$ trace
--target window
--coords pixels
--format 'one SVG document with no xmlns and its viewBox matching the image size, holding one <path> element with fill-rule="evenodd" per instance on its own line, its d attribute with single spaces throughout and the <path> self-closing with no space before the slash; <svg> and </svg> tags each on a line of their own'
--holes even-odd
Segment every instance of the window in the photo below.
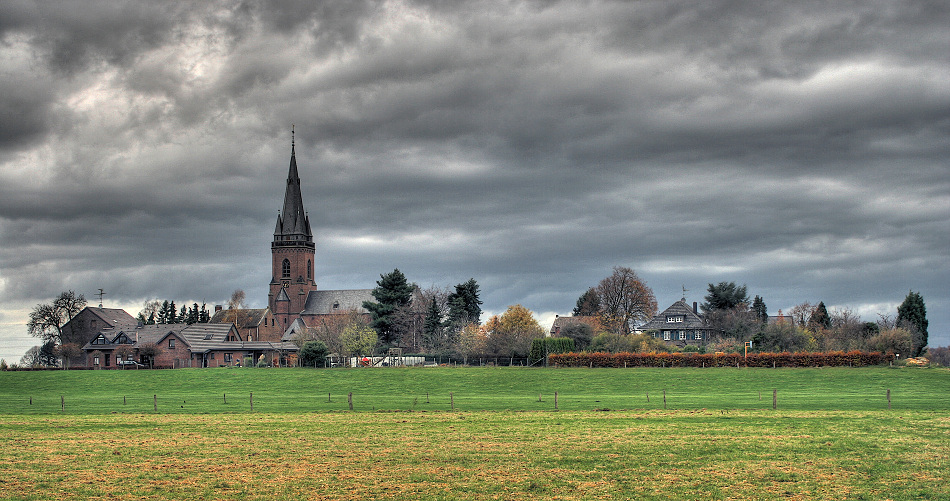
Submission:
<svg viewBox="0 0 950 501">
<path fill-rule="evenodd" d="M 120 355 L 117 355 L 116 358 L 116 363 L 117 365 L 121 365 L 122 359 Z"/>
<path fill-rule="evenodd" d="M 682 316 L 667 316 L 667 323 L 680 323 L 684 322 L 684 317 Z"/>
<path fill-rule="evenodd" d="M 104 336 L 100 334 L 100 335 L 95 338 L 92 342 L 91 344 L 96 345 L 101 345 L 108 344 L 108 342 Z"/>
<path fill-rule="evenodd" d="M 282 263 L 282 278 L 288 278 L 290 277 L 291 269 L 290 262 L 288 259 L 284 259 Z"/>
<path fill-rule="evenodd" d="M 213 334 L 210 333 L 205 335 L 204 340 L 211 340 L 213 338 Z"/>
<path fill-rule="evenodd" d="M 336 302 L 334 302 L 333 307 L 334 310 L 338 309 L 340 305 L 338 301 Z"/>
<path fill-rule="evenodd" d="M 702 331 L 695 331 L 694 338 L 697 340 L 702 340 Z"/>
<path fill-rule="evenodd" d="M 665 341 L 669 341 L 671 338 L 671 332 L 669 331 L 663 331 L 663 338 Z"/>
<path fill-rule="evenodd" d="M 168 349 L 175 349 L 175 338 L 174 340 L 173 338 L 168 340 Z"/>
<path fill-rule="evenodd" d="M 108 367 L 110 366 L 111 358 L 109 355 L 105 355 L 104 358 L 104 366 Z"/>
<path fill-rule="evenodd" d="M 686 340 L 686 331 L 681 330 L 680 332 L 679 330 L 679 340 Z"/>
<path fill-rule="evenodd" d="M 224 362 L 227 363 L 231 363 L 233 359 L 232 354 L 233 353 L 225 353 L 224 356 Z"/>
<path fill-rule="evenodd" d="M 97 355 L 93 360 L 94 365 L 99 365 L 100 363 L 100 359 Z"/>
<path fill-rule="evenodd" d="M 215 360 L 215 353 L 213 352 L 210 354 L 210 358 L 211 360 Z"/>
<path fill-rule="evenodd" d="M 307 263 L 307 278 L 308 280 L 312 278 L 312 265 L 310 260 L 308 260 Z"/>
</svg>

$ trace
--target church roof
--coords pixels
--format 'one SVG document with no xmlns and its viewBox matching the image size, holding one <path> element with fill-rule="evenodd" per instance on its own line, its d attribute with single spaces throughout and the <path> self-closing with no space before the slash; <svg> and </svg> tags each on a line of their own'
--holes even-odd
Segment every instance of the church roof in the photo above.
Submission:
<svg viewBox="0 0 950 501">
<path fill-rule="evenodd" d="M 368 313 L 362 306 L 364 301 L 376 302 L 376 298 L 372 294 L 372 289 L 355 289 L 351 290 L 322 290 L 310 291 L 307 298 L 304 309 L 300 315 L 321 315 L 338 313 L 342 313 L 354 310 L 361 313 Z"/>
</svg>

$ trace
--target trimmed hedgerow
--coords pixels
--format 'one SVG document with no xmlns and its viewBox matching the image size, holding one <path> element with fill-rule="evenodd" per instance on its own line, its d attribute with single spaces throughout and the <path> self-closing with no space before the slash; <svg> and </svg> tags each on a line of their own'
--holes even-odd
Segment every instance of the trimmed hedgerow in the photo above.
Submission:
<svg viewBox="0 0 950 501">
<path fill-rule="evenodd" d="M 550 354 L 559 354 L 572 352 L 575 348 L 575 344 L 573 338 L 561 337 L 553 338 L 541 338 L 533 339 L 529 355 L 530 364 L 535 365 L 544 361 L 545 353 Z"/>
<path fill-rule="evenodd" d="M 808 352 L 790 353 L 757 353 L 746 356 L 734 353 L 724 354 L 660 353 L 563 353 L 550 355 L 549 364 L 568 367 L 737 367 L 781 367 L 785 368 L 800 367 L 835 367 L 850 366 L 855 367 L 880 365 L 893 361 L 894 355 L 877 352 L 865 352 L 856 350 L 847 352 L 834 352 L 812 353 Z"/>
</svg>

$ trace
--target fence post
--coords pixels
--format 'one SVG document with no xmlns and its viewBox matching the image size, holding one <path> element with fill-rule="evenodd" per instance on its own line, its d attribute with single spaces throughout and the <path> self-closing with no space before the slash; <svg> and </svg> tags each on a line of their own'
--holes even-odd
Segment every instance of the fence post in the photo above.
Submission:
<svg viewBox="0 0 950 501">
<path fill-rule="evenodd" d="M 450 396 L 451 410 L 454 411 L 454 392 L 450 392 Z"/>
<path fill-rule="evenodd" d="M 61 395 L 61 401 L 62 411 L 65 411 L 65 403 L 64 396 Z"/>
<path fill-rule="evenodd" d="M 331 393 L 328 392 L 328 403 L 332 402 L 331 401 Z"/>
<path fill-rule="evenodd" d="M 224 393 L 223 396 L 223 400 L 224 404 L 227 404 L 226 397 L 226 393 Z"/>
<path fill-rule="evenodd" d="M 250 401 L 250 411 L 253 412 L 253 392 L 250 392 L 249 403 Z"/>
<path fill-rule="evenodd" d="M 663 401 L 664 409 L 667 409 L 666 391 L 664 388 L 663 393 Z"/>
<path fill-rule="evenodd" d="M 649 392 L 646 392 L 646 397 L 648 404 L 650 401 Z"/>
<path fill-rule="evenodd" d="M 776 410 L 777 408 L 777 389 L 773 389 L 773 410 Z"/>
<path fill-rule="evenodd" d="M 887 389 L 887 396 L 888 408 L 890 411 L 891 407 L 891 394 L 890 389 Z"/>
<path fill-rule="evenodd" d="M 349 392 L 348 395 L 348 402 L 349 410 L 352 411 L 353 409 L 352 392 Z"/>
<path fill-rule="evenodd" d="M 429 392 L 426 392 L 426 403 L 428 404 L 430 403 L 429 396 Z"/>
<path fill-rule="evenodd" d="M 157 411 L 157 394 L 153 394 L 153 409 L 156 413 Z"/>
<path fill-rule="evenodd" d="M 554 406 L 556 412 L 558 409 L 558 393 L 556 390 L 554 393 Z"/>
<path fill-rule="evenodd" d="M 123 396 L 123 405 L 126 405 L 126 396 Z"/>
</svg>

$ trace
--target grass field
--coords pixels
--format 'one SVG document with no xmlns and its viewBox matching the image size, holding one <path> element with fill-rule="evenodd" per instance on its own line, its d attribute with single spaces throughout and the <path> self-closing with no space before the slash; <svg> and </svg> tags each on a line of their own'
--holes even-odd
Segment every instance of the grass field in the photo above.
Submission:
<svg viewBox="0 0 950 501">
<path fill-rule="evenodd" d="M 778 409 L 792 410 L 887 410 L 887 390 L 891 391 L 891 407 L 895 410 L 950 410 L 950 373 L 947 369 L 877 368 L 749 369 L 532 369 L 494 368 L 267 369 L 189 369 L 158 371 L 82 371 L 0 372 L 0 414 L 32 414 L 61 413 L 64 400 L 67 414 L 150 413 L 157 408 L 159 413 L 249 413 L 252 393 L 255 412 L 321 412 L 349 410 L 347 394 L 353 393 L 354 411 L 397 410 L 452 410 L 453 399 L 456 410 L 554 410 L 554 392 L 558 392 L 558 410 L 629 409 L 664 409 L 663 391 L 668 409 L 772 409 L 773 390 L 777 390 Z"/>
<path fill-rule="evenodd" d="M 950 371 L 930 369 L 593 369 L 430 368 L 353 370 L 205 370 L 0 373 L 0 499 L 804 499 L 950 499 Z M 355 412 L 348 412 L 346 394 L 353 391 Z M 778 410 L 772 410 L 772 389 L 778 389 Z M 553 391 L 559 391 L 558 413 L 553 408 Z M 888 411 L 885 390 L 891 389 L 892 409 Z M 667 389 L 667 409 L 663 410 L 662 389 Z M 156 393 L 160 411 L 152 410 Z"/>
</svg>

